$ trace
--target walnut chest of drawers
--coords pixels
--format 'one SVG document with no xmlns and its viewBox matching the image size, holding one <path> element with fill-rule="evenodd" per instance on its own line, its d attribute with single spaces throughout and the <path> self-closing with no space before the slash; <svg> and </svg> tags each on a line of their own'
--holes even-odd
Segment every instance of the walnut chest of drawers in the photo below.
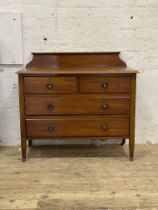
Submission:
<svg viewBox="0 0 158 210">
<path fill-rule="evenodd" d="M 33 57 L 32 62 L 28 63 L 25 70 L 18 71 L 19 81 L 20 120 L 21 128 L 21 137 L 22 159 L 26 159 L 27 140 L 31 146 L 32 140 L 46 139 L 75 138 L 93 138 L 118 139 L 122 139 L 122 145 L 125 141 L 125 139 L 129 139 L 129 148 L 130 160 L 133 160 L 135 139 L 134 141 L 135 107 L 136 73 L 137 71 L 127 68 L 125 63 L 119 57 L 119 53 L 33 53 Z"/>
</svg>

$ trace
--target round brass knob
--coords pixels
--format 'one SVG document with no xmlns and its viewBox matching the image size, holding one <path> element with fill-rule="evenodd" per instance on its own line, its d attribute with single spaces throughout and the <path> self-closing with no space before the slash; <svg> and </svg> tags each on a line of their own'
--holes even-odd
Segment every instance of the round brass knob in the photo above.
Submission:
<svg viewBox="0 0 158 210">
<path fill-rule="evenodd" d="M 103 83 L 102 86 L 103 89 L 107 89 L 108 87 L 108 83 Z"/>
<path fill-rule="evenodd" d="M 102 104 L 101 105 L 102 110 L 103 109 L 107 109 L 108 105 L 104 103 Z"/>
<path fill-rule="evenodd" d="M 50 132 L 54 131 L 54 126 L 50 125 L 48 125 L 48 131 Z"/>
<path fill-rule="evenodd" d="M 50 104 L 48 104 L 47 107 L 50 112 L 54 107 L 54 105 Z"/>
<path fill-rule="evenodd" d="M 47 83 L 47 88 L 49 89 L 53 89 L 54 85 L 53 87 L 53 84 L 49 83 L 48 85 Z"/>
<path fill-rule="evenodd" d="M 106 131 L 108 127 L 105 125 L 101 125 L 101 129 L 104 131 Z"/>
</svg>

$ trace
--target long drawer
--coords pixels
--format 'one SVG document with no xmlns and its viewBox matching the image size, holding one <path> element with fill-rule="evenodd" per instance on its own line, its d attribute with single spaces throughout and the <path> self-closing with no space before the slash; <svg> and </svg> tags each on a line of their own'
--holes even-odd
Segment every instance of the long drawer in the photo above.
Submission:
<svg viewBox="0 0 158 210">
<path fill-rule="evenodd" d="M 123 96 L 118 97 L 118 96 L 113 97 L 107 96 L 90 96 L 86 95 L 74 96 L 39 96 L 27 95 L 29 96 L 25 96 L 25 108 L 26 106 L 25 113 L 27 115 L 75 115 L 82 114 L 86 115 L 105 114 L 129 114 L 130 110 L 130 98 L 129 96 L 123 97 Z"/>
<path fill-rule="evenodd" d="M 70 118 L 65 117 L 41 118 L 27 119 L 26 122 L 26 129 L 27 137 L 30 138 L 38 137 L 39 138 L 62 137 L 75 137 L 86 136 L 84 137 L 90 136 L 88 137 L 103 136 L 111 137 L 128 136 L 129 134 L 129 118 L 127 117 L 116 117 L 112 116 L 114 117 L 68 117 Z"/>
<path fill-rule="evenodd" d="M 79 82 L 80 90 L 81 93 L 130 93 L 130 77 L 126 77 L 128 76 L 124 77 L 81 77 Z"/>
<path fill-rule="evenodd" d="M 24 89 L 25 93 L 41 93 L 39 94 L 45 93 L 54 94 L 71 93 L 76 93 L 77 91 L 77 85 L 76 78 L 74 77 L 25 77 L 24 80 Z"/>
</svg>

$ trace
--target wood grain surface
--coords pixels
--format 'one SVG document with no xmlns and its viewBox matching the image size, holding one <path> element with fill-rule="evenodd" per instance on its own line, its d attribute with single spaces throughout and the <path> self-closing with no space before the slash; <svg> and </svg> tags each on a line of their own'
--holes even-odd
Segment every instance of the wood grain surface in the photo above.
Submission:
<svg viewBox="0 0 158 210">
<path fill-rule="evenodd" d="M 69 117 L 53 117 L 49 119 L 47 117 L 44 119 L 40 118 L 26 119 L 26 129 L 27 137 L 30 138 L 34 137 L 38 138 L 65 137 L 78 137 L 83 136 L 81 137 L 92 136 L 94 137 L 99 136 L 101 137 L 106 136 L 112 136 L 110 137 L 119 136 L 125 136 L 129 137 L 129 117 L 121 117 L 113 116 L 115 117 L 108 116 L 100 117 L 102 116 L 96 117 L 97 116 L 91 117 L 86 117 L 88 116 L 82 117 L 73 117 L 67 116 Z"/>
<path fill-rule="evenodd" d="M 28 95 L 26 96 L 25 97 L 25 108 L 26 106 L 25 113 L 27 115 L 76 115 L 80 114 L 85 115 L 95 115 L 99 114 L 103 115 L 108 114 L 129 114 L 130 112 L 130 97 L 128 96 L 95 96 L 82 95 L 68 96 L 63 95 L 61 96 L 33 95 Z"/>
<path fill-rule="evenodd" d="M 37 77 L 25 77 L 24 80 L 24 88 L 25 93 L 47 93 L 51 94 L 56 93 L 60 94 L 61 93 L 76 93 L 77 89 L 77 87 L 76 78 L 74 77 Z"/>
<path fill-rule="evenodd" d="M 20 148 L 16 147 L 0 147 L 0 210 L 13 210 L 17 209 L 24 210 L 128 210 L 158 210 L 158 205 L 158 145 L 136 145 L 135 154 L 135 161 L 131 162 L 127 161 L 128 153 L 128 145 L 123 147 L 116 145 L 107 145 L 98 147 L 93 145 L 89 146 L 72 146 L 68 145 L 66 146 L 34 146 L 28 150 L 29 159 L 24 164 L 20 159 Z"/>
<path fill-rule="evenodd" d="M 33 53 L 33 60 L 29 63 L 27 64 L 26 68 L 30 68 L 34 67 L 39 68 L 44 67 L 49 68 L 53 68 L 72 67 L 107 67 L 111 66 L 116 67 L 126 67 L 126 64 L 120 59 L 119 54 L 121 53 L 117 52 L 101 52 L 95 53 L 91 52 L 87 53 L 85 52 L 81 52 L 79 53 Z"/>
<path fill-rule="evenodd" d="M 129 93 L 130 91 L 130 77 L 107 77 L 101 76 L 103 77 L 99 77 L 95 76 L 97 77 L 81 77 L 79 82 L 80 90 L 81 93 Z"/>
<path fill-rule="evenodd" d="M 119 75 L 117 76 L 125 75 L 129 75 L 129 76 L 138 72 L 138 71 L 135 70 L 130 68 L 94 68 L 81 68 L 75 67 L 77 68 L 61 68 L 57 69 L 39 68 L 35 68 L 25 69 L 17 71 L 18 74 L 26 75 L 26 76 L 30 75 L 35 76 L 40 76 L 42 71 L 43 73 L 43 75 L 48 76 L 69 75 L 97 75 L 95 74 L 104 75 L 110 75 L 114 76 Z"/>
<path fill-rule="evenodd" d="M 125 143 L 125 139 L 130 137 L 129 148 L 131 161 L 133 160 L 134 150 L 134 128 L 135 118 L 134 114 L 135 88 L 136 75 L 137 71 L 126 68 L 125 62 L 120 59 L 119 52 L 101 53 L 33 53 L 33 58 L 26 66 L 26 70 L 18 71 L 19 77 L 19 82 L 21 126 L 21 138 L 22 160 L 25 161 L 26 157 L 26 142 L 29 142 L 30 147 L 32 144 L 32 139 L 53 139 L 56 137 L 62 138 L 73 137 L 100 137 L 122 139 Z"/>
</svg>

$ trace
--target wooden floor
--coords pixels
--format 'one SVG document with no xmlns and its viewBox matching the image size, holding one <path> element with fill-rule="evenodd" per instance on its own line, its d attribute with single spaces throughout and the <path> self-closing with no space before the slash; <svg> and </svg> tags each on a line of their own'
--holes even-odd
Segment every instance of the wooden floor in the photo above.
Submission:
<svg viewBox="0 0 158 210">
<path fill-rule="evenodd" d="M 26 162 L 21 162 L 20 149 L 17 147 L 0 147 L 0 210 L 12 209 L 29 210 L 89 210 L 126 209 L 134 210 L 138 209 L 147 210 L 158 209 L 158 145 L 136 145 L 135 160 L 131 163 L 128 158 L 128 145 L 122 146 L 117 145 L 113 146 L 109 145 L 100 147 L 94 146 L 51 146 L 50 148 L 42 146 L 35 146 L 30 149 L 28 158 Z"/>
</svg>

